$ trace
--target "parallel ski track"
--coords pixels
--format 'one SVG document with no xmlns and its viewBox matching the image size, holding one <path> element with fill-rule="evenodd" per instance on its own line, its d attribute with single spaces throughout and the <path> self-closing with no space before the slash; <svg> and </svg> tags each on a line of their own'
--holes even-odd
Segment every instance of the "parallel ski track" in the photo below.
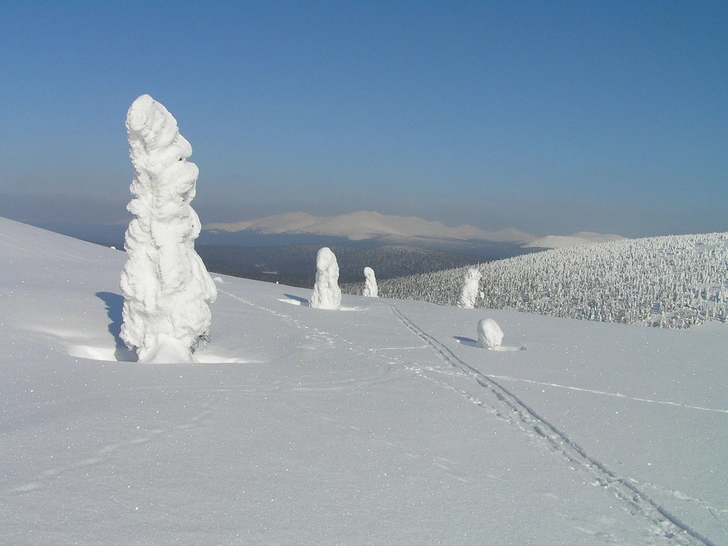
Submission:
<svg viewBox="0 0 728 546">
<path fill-rule="evenodd" d="M 568 462 L 575 465 L 577 469 L 586 472 L 593 477 L 596 483 L 612 493 L 625 504 L 627 509 L 631 514 L 645 517 L 655 526 L 661 530 L 661 536 L 677 545 L 692 546 L 698 545 L 713 546 L 717 545 L 664 508 L 643 491 L 629 478 L 620 476 L 589 454 L 565 433 L 549 422 L 526 403 L 496 381 L 463 361 L 441 342 L 424 331 L 398 309 L 394 303 L 382 302 L 388 305 L 395 317 L 414 334 L 423 340 L 446 362 L 473 379 L 491 395 L 496 398 L 490 405 L 496 414 L 506 418 L 523 430 L 548 442 L 551 450 L 562 455 Z M 509 410 L 505 414 L 500 410 Z"/>
</svg>

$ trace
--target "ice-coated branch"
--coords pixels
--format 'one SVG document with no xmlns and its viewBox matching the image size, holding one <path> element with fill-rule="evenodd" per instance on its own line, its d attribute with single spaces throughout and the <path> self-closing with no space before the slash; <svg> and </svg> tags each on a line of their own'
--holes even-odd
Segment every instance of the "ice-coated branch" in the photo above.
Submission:
<svg viewBox="0 0 728 546">
<path fill-rule="evenodd" d="M 125 243 L 128 258 L 122 272 L 120 285 L 124 298 L 121 338 L 129 348 L 136 348 L 140 362 L 194 362 L 193 348 L 206 339 L 211 321 L 211 314 L 208 304 L 215 300 L 217 293 L 215 285 L 194 248 L 194 241 L 200 233 L 200 220 L 190 204 L 196 193 L 196 183 L 199 171 L 195 164 L 187 161 L 192 152 L 192 146 L 179 132 L 176 120 L 162 104 L 145 94 L 137 98 L 128 110 L 126 122 L 131 160 L 136 173 L 130 188 L 132 199 L 127 208 L 134 216 L 126 232 Z"/>
</svg>

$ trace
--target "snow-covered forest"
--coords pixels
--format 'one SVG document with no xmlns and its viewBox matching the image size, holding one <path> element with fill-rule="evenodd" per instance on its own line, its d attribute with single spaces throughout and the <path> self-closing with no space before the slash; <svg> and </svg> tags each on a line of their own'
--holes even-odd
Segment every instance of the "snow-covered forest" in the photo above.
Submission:
<svg viewBox="0 0 728 546">
<path fill-rule="evenodd" d="M 516 310 L 560 317 L 671 328 L 686 328 L 711 320 L 726 321 L 728 314 L 728 233 L 713 233 L 624 240 L 540 252 L 479 265 L 482 297 L 477 298 L 476 307 Z M 441 304 L 456 305 L 468 266 L 450 270 L 385 280 L 379 285 L 381 297 L 421 300 Z"/>
</svg>

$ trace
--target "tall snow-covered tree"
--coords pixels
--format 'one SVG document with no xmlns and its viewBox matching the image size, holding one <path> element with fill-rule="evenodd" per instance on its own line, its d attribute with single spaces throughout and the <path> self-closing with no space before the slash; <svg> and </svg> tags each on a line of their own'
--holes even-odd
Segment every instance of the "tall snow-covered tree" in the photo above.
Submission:
<svg viewBox="0 0 728 546">
<path fill-rule="evenodd" d="M 479 270 L 475 268 L 470 268 L 467 272 L 461 288 L 460 296 L 458 302 L 459 307 L 471 309 L 475 307 L 475 305 L 479 291 L 479 284 L 482 276 Z"/>
<path fill-rule="evenodd" d="M 323 247 L 318 251 L 316 261 L 317 271 L 314 286 L 310 300 L 310 306 L 314 308 L 335 310 L 340 308 L 341 304 L 341 291 L 338 285 L 339 269 L 335 254 L 327 247 Z"/>
<path fill-rule="evenodd" d="M 363 292 L 363 296 L 368 297 L 378 297 L 378 288 L 374 270 L 370 267 L 364 267 L 365 282 L 365 286 Z"/>
<path fill-rule="evenodd" d="M 212 316 L 208 304 L 216 299 L 217 290 L 201 259 L 194 249 L 194 241 L 200 233 L 201 224 L 190 204 L 196 193 L 196 183 L 199 171 L 195 164 L 187 161 L 192 152 L 191 144 L 179 133 L 177 121 L 162 104 L 145 94 L 137 98 L 128 110 L 126 121 L 131 160 L 135 170 L 135 176 L 130 187 L 132 198 L 127 208 L 134 216 L 126 232 L 125 243 L 128 258 L 122 272 L 120 285 L 124 298 L 121 338 L 129 348 L 135 348 L 140 362 L 195 362 L 194 348 L 207 340 Z"/>
</svg>

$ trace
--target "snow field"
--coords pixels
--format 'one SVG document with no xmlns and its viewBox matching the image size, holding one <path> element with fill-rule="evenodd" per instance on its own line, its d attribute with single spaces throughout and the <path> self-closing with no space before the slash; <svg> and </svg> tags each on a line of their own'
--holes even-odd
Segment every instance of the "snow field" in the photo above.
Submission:
<svg viewBox="0 0 728 546">
<path fill-rule="evenodd" d="M 0 413 L 4 432 L 0 444 L 0 537 L 9 544 L 90 543 L 115 544 L 364 544 L 719 544 L 728 542 L 728 478 L 724 470 L 728 451 L 728 370 L 724 364 L 728 333 L 719 322 L 686 331 L 635 328 L 493 310 L 487 312 L 506 331 L 508 343 L 527 345 L 527 351 L 483 351 L 472 338 L 484 312 L 415 302 L 346 296 L 343 303 L 352 312 L 318 312 L 304 304 L 311 293 L 302 289 L 220 276 L 209 345 L 195 355 L 209 363 L 152 365 L 128 361 L 118 352 L 121 303 L 117 285 L 124 254 L 0 219 L 0 318 L 4 334 L 0 347 L 7 357 L 0 366 Z M 69 354 L 80 349 L 120 358 L 95 360 Z"/>
</svg>

